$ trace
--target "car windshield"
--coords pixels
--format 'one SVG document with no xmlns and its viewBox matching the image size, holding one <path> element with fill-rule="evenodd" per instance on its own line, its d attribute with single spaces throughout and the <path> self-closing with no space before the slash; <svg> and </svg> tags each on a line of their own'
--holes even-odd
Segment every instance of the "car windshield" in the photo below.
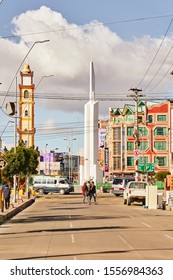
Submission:
<svg viewBox="0 0 173 280">
<path fill-rule="evenodd" d="M 145 189 L 146 187 L 146 183 L 140 182 L 131 182 L 129 186 L 129 188 L 134 188 L 141 189 Z"/>
<path fill-rule="evenodd" d="M 115 180 L 114 178 L 113 184 L 118 185 L 118 184 L 122 184 L 123 180 L 120 178 L 116 178 Z"/>
</svg>

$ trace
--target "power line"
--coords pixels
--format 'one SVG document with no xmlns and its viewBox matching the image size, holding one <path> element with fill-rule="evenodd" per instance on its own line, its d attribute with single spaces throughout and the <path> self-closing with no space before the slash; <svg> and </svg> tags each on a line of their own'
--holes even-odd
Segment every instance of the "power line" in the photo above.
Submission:
<svg viewBox="0 0 173 280">
<path fill-rule="evenodd" d="M 152 66 L 162 46 L 165 39 L 172 24 L 173 20 L 173 18 L 172 18 L 167 29 L 161 42 L 151 62 L 143 77 L 142 78 L 137 87 L 139 87 L 145 78 Z M 146 89 L 148 87 L 147 85 Z"/>
<path fill-rule="evenodd" d="M 0 37 L 0 39 L 6 39 L 22 37 L 27 36 L 42 34 L 50 33 L 55 32 L 61 32 L 74 30 L 79 29 L 84 29 L 84 30 L 88 28 L 88 29 L 101 26 L 106 26 L 118 24 L 125 23 L 141 21 L 146 20 L 156 19 L 172 17 L 173 15 L 173 14 L 168 14 L 166 15 L 158 15 L 154 16 L 137 18 L 133 19 L 129 19 L 121 20 L 110 22 L 99 23 L 89 24 L 85 24 L 84 26 L 80 26 L 65 28 L 58 29 L 52 30 L 52 29 L 48 31 L 42 31 L 29 33 L 25 33 L 16 35 L 12 35 L 4 36 Z"/>
</svg>

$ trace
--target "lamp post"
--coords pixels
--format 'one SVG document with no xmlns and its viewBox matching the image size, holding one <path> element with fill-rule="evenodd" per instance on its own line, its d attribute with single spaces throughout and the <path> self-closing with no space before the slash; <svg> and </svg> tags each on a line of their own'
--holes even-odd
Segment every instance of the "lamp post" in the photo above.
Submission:
<svg viewBox="0 0 173 280">
<path fill-rule="evenodd" d="M 8 121 L 8 122 L 5 127 L 1 133 L 0 138 L 0 149 L 2 149 L 2 136 L 6 129 L 9 123 L 14 123 L 14 121 Z"/>
<path fill-rule="evenodd" d="M 38 83 L 37 84 L 35 88 L 35 91 L 37 89 L 41 82 L 44 78 L 49 78 L 55 76 L 53 75 L 48 75 L 46 76 L 47 75 L 43 76 L 42 77 Z"/>
<path fill-rule="evenodd" d="M 3 107 L 5 100 L 8 94 L 15 79 L 18 73 L 21 68 L 21 67 L 31 51 L 34 47 L 36 44 L 40 44 L 45 43 L 51 41 L 49 40 L 44 40 L 42 41 L 35 41 L 32 46 L 31 46 L 29 50 L 22 61 L 17 70 L 12 80 L 5 96 L 2 103 L 1 107 Z"/>
<path fill-rule="evenodd" d="M 69 151 L 68 156 L 69 154 L 69 181 L 72 176 L 72 172 L 71 159 L 71 153 L 72 141 L 76 140 L 78 138 L 71 138 L 73 139 L 68 138 L 64 138 L 64 140 L 68 141 L 68 143 L 69 143 L 67 147 L 68 147 Z"/>
</svg>

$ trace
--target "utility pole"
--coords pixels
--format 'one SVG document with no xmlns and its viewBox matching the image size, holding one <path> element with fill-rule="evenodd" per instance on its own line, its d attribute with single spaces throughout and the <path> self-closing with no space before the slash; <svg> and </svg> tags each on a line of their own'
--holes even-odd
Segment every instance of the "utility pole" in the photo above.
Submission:
<svg viewBox="0 0 173 280">
<path fill-rule="evenodd" d="M 138 107 L 139 97 L 143 97 L 145 95 L 139 93 L 142 92 L 142 89 L 135 88 L 131 88 L 130 91 L 133 91 L 133 94 L 128 95 L 128 97 L 132 97 L 134 99 L 135 103 L 135 111 L 134 128 L 134 132 L 135 148 L 134 152 L 135 162 L 136 170 L 137 172 L 138 168 L 138 159 L 139 155 L 138 153 L 139 141 L 138 124 Z M 138 173 L 136 172 L 135 177 L 136 181 L 138 181 Z"/>
</svg>

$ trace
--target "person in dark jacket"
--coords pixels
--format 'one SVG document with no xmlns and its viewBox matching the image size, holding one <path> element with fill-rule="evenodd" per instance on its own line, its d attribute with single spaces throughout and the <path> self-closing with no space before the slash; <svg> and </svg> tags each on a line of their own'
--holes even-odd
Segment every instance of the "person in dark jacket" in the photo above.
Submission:
<svg viewBox="0 0 173 280">
<path fill-rule="evenodd" d="M 94 181 L 91 182 L 90 195 L 90 204 L 91 202 L 92 196 L 94 198 L 94 202 L 96 205 L 96 187 L 94 183 Z"/>
<path fill-rule="evenodd" d="M 5 202 L 5 209 L 8 209 L 10 205 L 10 188 L 8 184 L 6 184 L 3 191 L 3 195 Z"/>
</svg>

